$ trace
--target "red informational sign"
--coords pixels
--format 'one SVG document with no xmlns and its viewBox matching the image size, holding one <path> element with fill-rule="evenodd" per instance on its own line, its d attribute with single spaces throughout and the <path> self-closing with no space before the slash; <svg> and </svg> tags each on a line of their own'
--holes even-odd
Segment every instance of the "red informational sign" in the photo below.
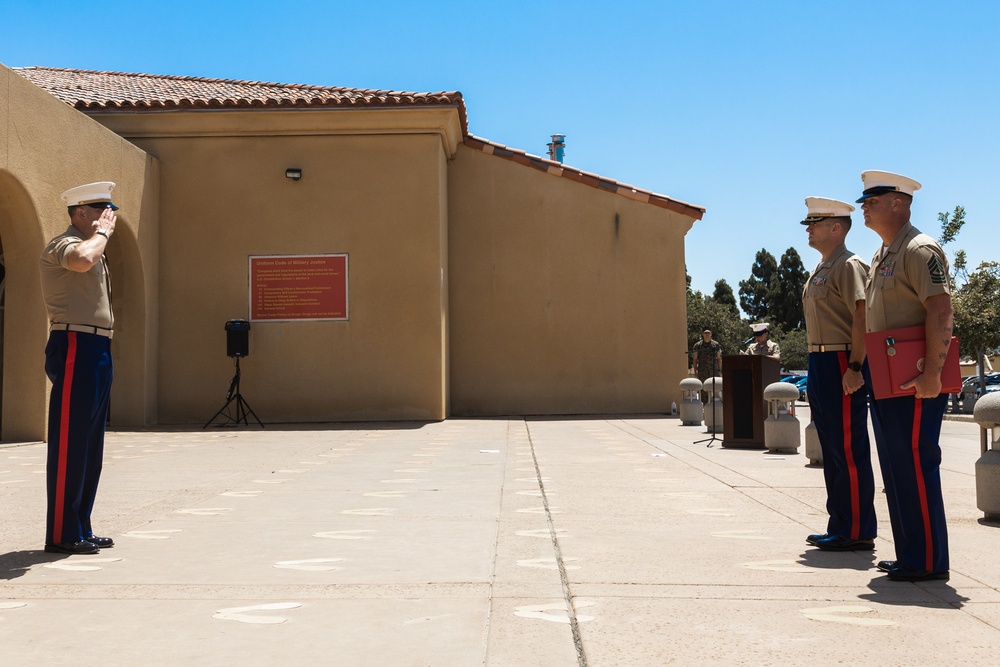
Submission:
<svg viewBox="0 0 1000 667">
<path fill-rule="evenodd" d="M 250 320 L 255 321 L 328 320 L 348 320 L 348 256 L 344 254 L 322 255 L 249 256 L 249 276 Z"/>
</svg>

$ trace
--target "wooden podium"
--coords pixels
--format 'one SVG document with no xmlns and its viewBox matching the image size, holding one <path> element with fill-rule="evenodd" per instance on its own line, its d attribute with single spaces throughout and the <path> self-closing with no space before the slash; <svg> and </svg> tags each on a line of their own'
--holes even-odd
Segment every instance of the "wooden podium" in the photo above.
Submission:
<svg viewBox="0 0 1000 667">
<path fill-rule="evenodd" d="M 764 422 L 767 416 L 767 406 L 763 396 L 764 387 L 780 380 L 780 361 L 768 357 L 755 355 L 731 355 L 724 357 L 722 367 L 723 419 L 724 435 L 721 447 L 765 449 L 764 436 Z"/>
</svg>

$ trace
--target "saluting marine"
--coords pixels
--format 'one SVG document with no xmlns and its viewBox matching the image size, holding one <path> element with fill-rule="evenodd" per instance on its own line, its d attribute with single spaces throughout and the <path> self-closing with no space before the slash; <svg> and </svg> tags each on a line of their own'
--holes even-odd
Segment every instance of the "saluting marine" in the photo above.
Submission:
<svg viewBox="0 0 1000 667">
<path fill-rule="evenodd" d="M 91 554 L 114 545 L 112 538 L 95 536 L 90 522 L 102 467 L 104 438 L 113 372 L 111 349 L 114 320 L 111 304 L 111 281 L 104 250 L 115 229 L 117 207 L 111 200 L 112 182 L 97 182 L 73 188 L 63 193 L 70 219 L 69 229 L 48 243 L 40 257 L 41 285 L 50 324 L 50 332 L 45 351 L 45 371 L 52 383 L 48 420 L 46 553 Z"/>
</svg>

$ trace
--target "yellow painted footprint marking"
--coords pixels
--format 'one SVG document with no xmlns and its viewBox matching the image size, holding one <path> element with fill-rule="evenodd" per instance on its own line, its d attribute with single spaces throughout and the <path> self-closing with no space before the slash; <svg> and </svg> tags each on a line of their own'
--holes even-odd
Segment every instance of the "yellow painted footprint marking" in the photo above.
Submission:
<svg viewBox="0 0 1000 667">
<path fill-rule="evenodd" d="M 413 478 L 401 478 L 399 479 L 390 479 L 380 480 L 381 483 L 394 483 L 405 484 L 416 483 L 421 480 Z"/>
<path fill-rule="evenodd" d="M 262 484 L 282 484 L 289 480 L 285 479 L 272 479 L 270 480 L 252 480 L 252 482 Z"/>
<path fill-rule="evenodd" d="M 519 513 L 542 514 L 546 513 L 545 507 L 538 507 L 537 508 L 533 508 L 519 509 L 515 511 Z M 554 514 L 560 514 L 562 513 L 560 509 L 556 507 L 549 508 L 549 513 Z"/>
<path fill-rule="evenodd" d="M 312 559 L 281 561 L 275 563 L 274 567 L 280 569 L 289 569 L 305 571 L 332 571 L 340 569 L 329 564 L 339 562 L 343 562 L 344 558 L 319 558 Z"/>
<path fill-rule="evenodd" d="M 832 607 L 806 609 L 800 610 L 803 615 L 813 620 L 834 622 L 868 626 L 892 626 L 897 624 L 892 620 L 862 616 L 861 615 L 875 613 L 874 609 L 861 606 L 834 606 Z"/>
<path fill-rule="evenodd" d="M 297 474 L 306 473 L 308 469 L 283 469 L 275 472 L 285 474 Z"/>
<path fill-rule="evenodd" d="M 124 536 L 133 537 L 141 539 L 156 540 L 164 540 L 171 539 L 171 534 L 182 532 L 180 529 L 160 529 L 158 530 L 149 530 L 131 531 L 123 534 Z"/>
<path fill-rule="evenodd" d="M 366 497 L 395 498 L 404 498 L 409 496 L 402 491 L 380 491 L 363 493 L 362 495 Z"/>
<path fill-rule="evenodd" d="M 544 538 L 550 538 L 552 533 L 547 529 L 536 529 L 534 530 L 526 530 L 516 531 L 514 535 L 520 536 Z M 558 535 L 568 535 L 568 531 L 565 529 L 555 529 L 555 533 Z"/>
<path fill-rule="evenodd" d="M 743 567 L 750 569 L 768 571 L 794 573 L 813 573 L 813 570 L 796 561 L 790 560 L 771 560 L 767 561 L 743 563 Z"/>
<path fill-rule="evenodd" d="M 515 610 L 515 616 L 526 618 L 545 620 L 552 622 L 565 623 L 570 623 L 568 610 L 565 602 L 561 601 L 547 604 L 519 606 Z M 596 606 L 596 602 L 581 600 L 576 600 L 573 608 L 578 609 Z M 576 620 L 581 623 L 595 620 L 596 617 L 576 613 Z"/>
<path fill-rule="evenodd" d="M 542 569 L 548 569 L 555 570 L 559 569 L 555 558 L 544 558 L 542 559 L 525 559 L 516 561 L 518 566 Z M 564 570 L 577 570 L 581 567 L 577 565 L 564 565 Z M 575 558 L 563 558 L 564 563 L 573 562 L 580 560 Z"/>
<path fill-rule="evenodd" d="M 84 561 L 63 561 L 44 565 L 45 568 L 68 571 L 80 572 L 97 571 L 104 569 L 94 563 L 106 563 L 119 562 L 123 558 L 98 558 L 96 559 L 88 559 Z"/>
<path fill-rule="evenodd" d="M 771 539 L 761 534 L 758 531 L 746 530 L 733 530 L 727 531 L 713 532 L 709 534 L 714 537 L 753 540 L 766 540 Z"/>
<path fill-rule="evenodd" d="M 232 510 L 232 508 L 191 508 L 193 509 L 176 510 L 175 513 L 189 514 L 199 516 L 214 516 L 221 515 Z"/>
<path fill-rule="evenodd" d="M 408 468 L 406 469 L 399 469 L 393 470 L 393 472 L 400 473 L 416 473 L 427 472 L 428 469 L 424 468 Z"/>
<path fill-rule="evenodd" d="M 342 510 L 341 513 L 350 515 L 371 516 L 385 516 L 390 514 L 393 512 L 393 508 L 370 508 L 366 509 L 356 509 Z"/>
<path fill-rule="evenodd" d="M 328 531 L 315 533 L 313 537 L 328 539 L 359 540 L 369 539 L 367 534 L 375 532 L 372 530 L 342 530 L 338 531 Z"/>
<path fill-rule="evenodd" d="M 254 490 L 252 491 L 228 491 L 221 494 L 222 496 L 231 497 L 254 497 L 262 494 L 265 492 L 258 490 Z"/>
<path fill-rule="evenodd" d="M 27 606 L 27 603 L 19 602 L 0 602 L 0 610 L 8 610 Z"/>
<path fill-rule="evenodd" d="M 293 602 L 285 603 L 274 603 L 243 607 L 222 609 L 213 614 L 213 618 L 221 620 L 230 620 L 253 624 L 281 624 L 289 619 L 279 616 L 255 615 L 254 612 L 286 610 L 302 607 L 301 603 Z"/>
</svg>

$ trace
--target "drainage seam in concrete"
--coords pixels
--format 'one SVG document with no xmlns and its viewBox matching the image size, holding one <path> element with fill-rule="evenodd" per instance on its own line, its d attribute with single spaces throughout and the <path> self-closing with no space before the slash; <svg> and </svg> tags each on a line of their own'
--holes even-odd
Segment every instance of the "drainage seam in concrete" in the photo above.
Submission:
<svg viewBox="0 0 1000 667">
<path fill-rule="evenodd" d="M 583 645 L 568 576 L 551 512 L 530 428 L 526 421 L 524 425 L 527 433 L 543 505 L 558 568 L 574 644 L 578 661 L 578 667 L 587 667 L 587 661 Z"/>
</svg>

